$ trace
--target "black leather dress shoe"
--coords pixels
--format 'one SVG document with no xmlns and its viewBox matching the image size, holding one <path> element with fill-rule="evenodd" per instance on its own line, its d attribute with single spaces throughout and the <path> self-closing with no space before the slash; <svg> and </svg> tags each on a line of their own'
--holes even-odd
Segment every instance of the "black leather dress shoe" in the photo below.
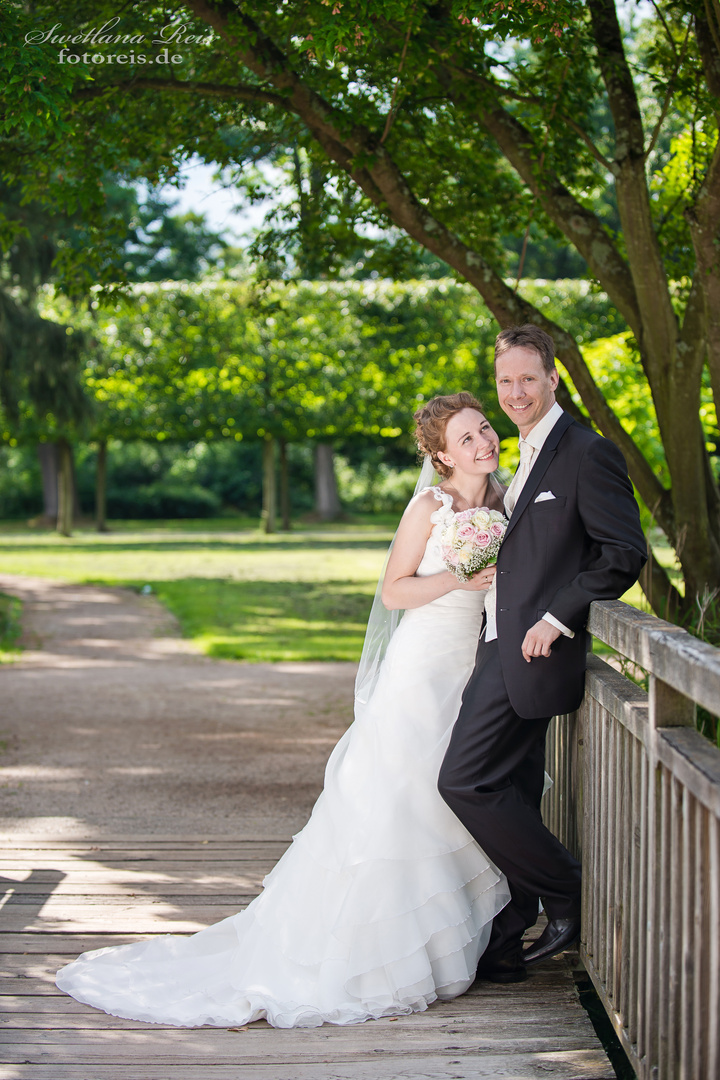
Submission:
<svg viewBox="0 0 720 1080">
<path fill-rule="evenodd" d="M 481 959 L 477 972 L 478 978 L 502 984 L 507 984 L 525 981 L 529 975 L 520 953 L 508 957 L 485 960 Z"/>
<path fill-rule="evenodd" d="M 523 957 L 523 963 L 527 966 L 543 961 L 562 952 L 579 938 L 581 923 L 580 917 L 550 920 L 537 941 L 531 946 L 524 950 Z"/>
</svg>

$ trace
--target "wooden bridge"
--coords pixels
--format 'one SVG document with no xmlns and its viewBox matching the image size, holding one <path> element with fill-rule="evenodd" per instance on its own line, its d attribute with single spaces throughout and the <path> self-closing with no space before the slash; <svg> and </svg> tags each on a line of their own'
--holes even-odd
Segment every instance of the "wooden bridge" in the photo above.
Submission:
<svg viewBox="0 0 720 1080">
<path fill-rule="evenodd" d="M 612 1080 L 613 1071 L 580 1004 L 567 956 L 538 966 L 526 983 L 504 988 L 481 982 L 455 1002 L 433 1005 L 425 1014 L 381 1020 L 354 1027 L 277 1031 L 260 1022 L 246 1028 L 182 1030 L 115 1019 L 75 1003 L 54 989 L 54 970 L 79 952 L 166 932 L 189 933 L 231 914 L 257 894 L 262 878 L 288 844 L 286 838 L 240 841 L 222 837 L 98 837 L 88 841 L 12 837 L 0 841 L 2 969 L 0 973 L 0 1080 L 356 1080 L 470 1080 Z M 618 603 L 595 605 L 590 622 L 594 634 L 650 673 L 649 695 L 600 660 L 592 660 L 585 703 L 578 714 L 557 719 L 550 734 L 549 768 L 556 781 L 547 798 L 546 818 L 567 844 L 583 855 L 585 885 L 581 957 L 641 1080 L 716 1080 L 720 1074 L 720 753 L 691 727 L 695 702 L 716 713 L 720 702 L 720 653 L 677 629 Z"/>
<path fill-rule="evenodd" d="M 285 841 L 238 842 L 230 839 L 130 837 L 88 843 L 53 841 L 4 842 L 1 853 L 6 902 L 0 914 L 2 946 L 0 1052 L 0 1080 L 449 1080 L 456 1077 L 513 1080 L 613 1080 L 613 1072 L 578 999 L 569 965 L 560 959 L 538 967 L 531 981 L 509 988 L 481 982 L 455 1002 L 433 1005 L 426 1013 L 346 1027 L 276 1030 L 261 1021 L 242 1028 L 177 1029 L 116 1019 L 77 1003 L 54 988 L 54 971 L 80 951 L 129 942 L 152 934 L 195 931 L 236 911 L 258 893 L 261 880 L 287 846 Z"/>
</svg>

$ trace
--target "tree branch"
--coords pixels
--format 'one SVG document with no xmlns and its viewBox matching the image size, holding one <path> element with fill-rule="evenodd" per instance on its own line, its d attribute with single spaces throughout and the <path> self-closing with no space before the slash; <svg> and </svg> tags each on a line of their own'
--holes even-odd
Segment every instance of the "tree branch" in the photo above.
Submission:
<svg viewBox="0 0 720 1080">
<path fill-rule="evenodd" d="M 679 57 L 677 51 L 673 46 L 676 57 L 676 62 L 674 70 L 669 81 L 661 112 L 645 154 L 646 161 L 650 155 L 655 146 L 670 105 L 674 91 L 676 79 L 683 62 L 689 41 L 692 23 L 689 22 Z M 654 5 L 658 11 L 657 4 Z"/>
<path fill-rule="evenodd" d="M 704 4 L 707 27 L 714 41 L 716 50 L 720 52 L 720 28 L 719 30 L 720 17 L 717 0 L 704 0 Z"/>
<path fill-rule="evenodd" d="M 539 107 L 545 104 L 544 100 L 536 95 L 524 94 L 514 90 L 510 87 L 487 78 L 453 63 L 447 63 L 448 70 L 462 77 L 478 83 L 488 90 L 495 93 L 499 97 L 509 97 L 522 104 L 530 104 Z M 584 142 L 593 156 L 605 170 L 612 173 L 613 169 L 613 163 L 605 157 L 582 127 L 563 110 L 559 109 L 557 114 Z"/>
<path fill-rule="evenodd" d="M 86 100 L 101 97 L 110 90 L 130 91 L 135 90 L 168 91 L 175 93 L 197 94 L 250 102 L 256 101 L 285 108 L 287 103 L 282 96 L 248 84 L 222 84 L 184 81 L 172 79 L 134 78 L 116 82 L 106 82 L 74 91 L 73 98 L 77 100 Z"/>
<path fill-rule="evenodd" d="M 678 55 L 676 45 L 669 26 L 656 0 L 651 0 L 652 5 L 658 18 L 662 25 L 669 44 L 677 60 Z"/>
<path fill-rule="evenodd" d="M 705 19 L 697 12 L 695 16 L 695 35 L 705 77 L 710 91 L 715 98 L 720 98 L 720 31 L 716 14 L 706 0 L 705 4 L 706 14 Z"/>
<path fill-rule="evenodd" d="M 643 124 L 632 75 L 626 57 L 614 0 L 587 0 L 601 73 L 605 84 L 616 133 L 616 187 L 618 207 L 627 246 L 628 259 L 641 319 L 640 332 L 634 332 L 642 353 L 651 357 L 659 369 L 674 364 L 677 325 L 666 274 L 654 228 L 645 171 L 645 152 Z M 655 401 L 661 428 L 665 419 L 664 409 L 670 402 Z"/>
<path fill-rule="evenodd" d="M 305 86 L 276 47 L 247 16 L 241 16 L 252 35 L 253 44 L 240 46 L 227 29 L 226 14 L 237 14 L 237 9 L 223 0 L 213 9 L 203 0 L 188 0 L 189 7 L 236 47 L 245 63 L 256 76 L 271 84 L 283 94 L 284 107 L 293 112 L 302 120 L 332 160 L 351 176 L 372 202 L 406 233 L 442 259 L 477 289 L 501 326 L 529 322 L 544 328 L 555 340 L 558 358 L 564 363 L 593 421 L 624 453 L 641 496 L 648 505 L 661 507 L 668 530 L 671 535 L 672 517 L 667 494 L 633 440 L 625 430 L 595 384 L 574 338 L 510 288 L 481 253 L 471 249 L 445 227 L 417 198 L 385 147 L 380 145 L 377 136 L 361 125 L 349 125 L 347 117 Z"/>
<path fill-rule="evenodd" d="M 705 348 L 715 402 L 720 405 L 720 257 L 717 246 L 717 236 L 720 229 L 720 144 L 718 142 L 694 205 L 686 209 L 685 216 L 688 222 L 697 264 L 690 296 L 686 309 L 681 338 L 688 353 L 693 346 L 702 348 L 700 355 L 694 355 L 695 365 L 702 364 Z"/>
<path fill-rule="evenodd" d="M 682 344 L 683 351 L 698 349 L 704 355 L 707 339 L 707 322 L 706 301 L 701 272 L 697 270 L 694 275 L 686 303 L 678 341 Z"/>
<path fill-rule="evenodd" d="M 584 258 L 593 274 L 602 285 L 638 339 L 642 337 L 642 325 L 631 271 L 597 216 L 578 201 L 555 173 L 537 167 L 538 154 L 533 135 L 498 99 L 506 90 L 493 81 L 469 71 L 452 61 L 439 64 L 438 69 L 447 68 L 447 92 L 455 101 L 459 99 L 457 74 L 481 85 L 493 94 L 492 105 L 480 105 L 479 115 L 481 122 L 498 144 L 502 152 L 524 182 L 540 202 L 545 212 Z M 602 158 L 602 163 L 611 171 L 616 171 L 611 163 Z M 510 95 L 521 101 L 522 96 L 507 88 Z M 593 150 L 593 143 L 585 137 Z"/>
<path fill-rule="evenodd" d="M 538 199 L 546 213 L 585 259 L 592 273 L 602 285 L 637 337 L 641 329 L 641 322 L 632 276 L 628 266 L 609 236 L 596 214 L 581 204 L 553 172 L 538 175 L 536 170 L 535 149 L 532 134 L 509 112 L 496 103 L 493 108 L 481 108 L 480 117 L 488 132 L 494 137 L 503 153 L 521 178 Z"/>
<path fill-rule="evenodd" d="M 608 172 L 612 174 L 614 170 L 614 166 L 612 162 L 606 158 L 580 125 L 565 112 L 561 112 L 560 116 L 571 129 L 575 131 L 586 145 L 599 164 Z"/>
<path fill-rule="evenodd" d="M 400 78 L 404 64 L 410 39 L 414 14 L 417 0 L 414 1 L 411 11 L 394 86 L 384 129 L 379 143 L 384 143 L 391 129 L 395 116 L 395 102 L 400 83 Z"/>
</svg>

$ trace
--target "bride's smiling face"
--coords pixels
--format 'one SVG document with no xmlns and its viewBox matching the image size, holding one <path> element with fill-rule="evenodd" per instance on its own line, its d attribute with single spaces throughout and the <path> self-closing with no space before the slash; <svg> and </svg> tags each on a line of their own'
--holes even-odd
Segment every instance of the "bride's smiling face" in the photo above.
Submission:
<svg viewBox="0 0 720 1080">
<path fill-rule="evenodd" d="M 443 463 L 460 472 L 475 476 L 480 474 L 493 472 L 498 466 L 499 452 L 499 438 L 483 415 L 474 409 L 466 408 L 451 417 L 447 424 L 445 440 L 445 449 L 437 455 Z"/>
</svg>

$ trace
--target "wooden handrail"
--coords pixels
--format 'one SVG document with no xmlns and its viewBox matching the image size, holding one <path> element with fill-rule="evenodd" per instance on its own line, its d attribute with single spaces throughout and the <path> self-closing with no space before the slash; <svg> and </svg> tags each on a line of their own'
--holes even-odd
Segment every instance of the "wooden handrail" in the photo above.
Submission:
<svg viewBox="0 0 720 1080">
<path fill-rule="evenodd" d="M 548 738 L 548 770 L 556 781 L 545 797 L 543 812 L 546 823 L 583 862 L 583 928 L 579 953 L 640 1080 L 717 1080 L 720 1075 L 720 751 L 693 727 L 696 704 L 720 713 L 720 651 L 672 625 L 617 601 L 592 604 L 588 628 L 630 663 L 641 666 L 648 674 L 648 693 L 597 656 L 589 658 L 584 701 L 577 713 L 553 719 Z"/>
<path fill-rule="evenodd" d="M 720 650 L 698 639 L 680 627 L 638 610 L 620 601 L 604 601 L 591 604 L 588 628 L 591 634 L 686 697 L 714 713 L 720 712 Z"/>
</svg>

